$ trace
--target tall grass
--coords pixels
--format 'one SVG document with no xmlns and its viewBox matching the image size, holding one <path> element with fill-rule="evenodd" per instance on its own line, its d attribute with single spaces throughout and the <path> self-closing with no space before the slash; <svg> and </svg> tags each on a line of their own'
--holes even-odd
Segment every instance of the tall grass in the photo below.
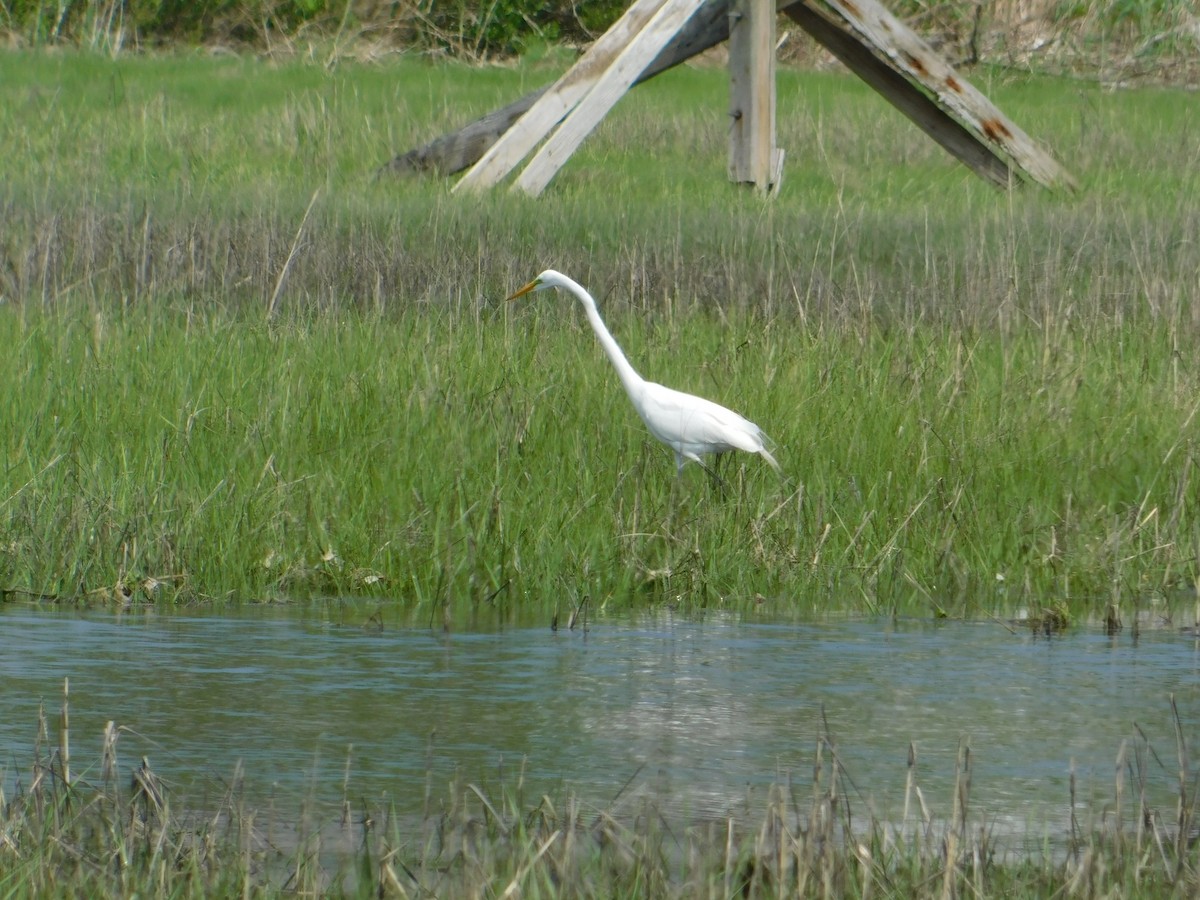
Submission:
<svg viewBox="0 0 1200 900">
<path fill-rule="evenodd" d="M 10 352 L 0 363 L 0 377 L 15 387 L 3 420 L 8 460 L 3 563 L 10 588 L 67 599 L 135 593 L 215 597 L 367 592 L 393 596 L 422 610 L 451 601 L 520 611 L 583 600 L 623 607 L 641 597 L 695 605 L 769 603 L 776 611 L 834 607 L 975 614 L 1064 598 L 1101 613 L 1112 600 L 1132 604 L 1194 582 L 1195 510 L 1191 495 L 1196 385 L 1173 364 L 1171 332 L 1122 328 L 1104 342 L 1010 339 L 956 330 L 810 332 L 782 319 L 722 326 L 705 318 L 671 316 L 625 342 L 654 376 L 733 402 L 770 428 L 789 478 L 781 481 L 751 458 L 724 468 L 722 490 L 695 468 L 676 486 L 670 454 L 644 432 L 600 353 L 566 301 L 547 300 L 540 308 L 327 313 L 265 324 L 235 314 L 195 316 L 175 309 L 7 315 L 0 322 Z"/>
<path fill-rule="evenodd" d="M 1060 82 L 995 80 L 984 87 L 1081 177 L 1081 195 L 999 194 L 970 178 L 864 89 L 838 76 L 784 73 L 780 141 L 790 149 L 785 190 L 771 203 L 724 183 L 724 76 L 708 69 L 677 71 L 630 95 L 538 202 L 503 193 L 463 199 L 435 179 L 402 182 L 374 177 L 386 158 L 553 76 L 535 66 L 484 70 L 412 63 L 338 68 L 180 55 L 103 60 L 79 55 L 6 54 L 0 72 L 14 101 L 0 111 L 3 243 L 0 377 L 13 398 L 1 411 L 6 467 L 0 489 L 0 581 L 6 589 L 63 599 L 379 593 L 410 605 L 418 617 L 495 607 L 512 616 L 583 602 L 617 609 L 643 602 L 972 615 L 1063 603 L 1082 616 L 1137 608 L 1196 584 L 1195 418 L 1197 147 L 1172 91 L 1124 96 Z M 550 297 L 509 308 L 497 300 L 549 264 L 590 285 L 619 340 L 646 376 L 734 405 L 772 434 L 788 478 L 735 458 L 718 490 L 695 468 L 675 487 L 668 454 L 645 435 L 570 300 Z"/>
</svg>

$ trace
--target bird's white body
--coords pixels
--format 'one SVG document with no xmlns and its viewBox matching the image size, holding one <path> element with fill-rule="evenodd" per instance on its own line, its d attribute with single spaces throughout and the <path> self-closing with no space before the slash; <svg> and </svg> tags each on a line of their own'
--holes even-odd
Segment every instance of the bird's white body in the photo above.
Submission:
<svg viewBox="0 0 1200 900">
<path fill-rule="evenodd" d="M 634 407 L 652 435 L 674 450 L 678 473 L 689 459 L 703 465 L 703 455 L 723 453 L 735 449 L 760 455 L 778 472 L 779 466 L 766 445 L 767 438 L 762 429 L 737 413 L 709 400 L 647 381 L 636 372 L 600 317 L 595 301 L 583 287 L 568 277 L 554 270 L 547 270 L 508 298 L 513 299 L 533 291 L 556 287 L 568 290 L 580 301 L 601 344 L 613 364 Z"/>
</svg>

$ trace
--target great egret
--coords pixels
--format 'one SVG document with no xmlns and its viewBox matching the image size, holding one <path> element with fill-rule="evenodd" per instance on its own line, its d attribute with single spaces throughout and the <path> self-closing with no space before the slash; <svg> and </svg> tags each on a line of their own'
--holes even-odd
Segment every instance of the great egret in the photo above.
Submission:
<svg viewBox="0 0 1200 900">
<path fill-rule="evenodd" d="M 592 327 L 615 368 L 635 409 L 651 433 L 675 451 L 678 477 L 688 459 L 703 465 L 702 454 L 719 454 L 735 449 L 760 455 L 778 472 L 780 467 L 766 446 L 766 435 L 757 425 L 738 414 L 712 401 L 647 381 L 636 372 L 600 317 L 595 300 L 580 284 L 555 270 L 546 270 L 507 298 L 511 301 L 531 292 L 552 288 L 562 288 L 573 294 L 583 306 Z"/>
</svg>

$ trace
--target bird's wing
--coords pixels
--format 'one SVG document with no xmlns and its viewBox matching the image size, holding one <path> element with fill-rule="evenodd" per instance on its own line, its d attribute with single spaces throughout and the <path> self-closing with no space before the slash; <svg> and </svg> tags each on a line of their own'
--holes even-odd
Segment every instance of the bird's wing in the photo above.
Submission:
<svg viewBox="0 0 1200 900">
<path fill-rule="evenodd" d="M 763 434 L 759 427 L 735 412 L 706 399 L 657 384 L 647 382 L 636 406 L 643 419 L 655 436 L 669 444 L 683 444 L 701 447 L 713 451 L 734 448 L 753 453 L 763 450 Z"/>
</svg>

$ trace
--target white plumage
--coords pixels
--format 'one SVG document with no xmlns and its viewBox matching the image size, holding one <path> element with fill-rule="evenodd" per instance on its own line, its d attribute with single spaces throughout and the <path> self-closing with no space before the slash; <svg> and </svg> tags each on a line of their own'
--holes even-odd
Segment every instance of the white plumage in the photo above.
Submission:
<svg viewBox="0 0 1200 900">
<path fill-rule="evenodd" d="M 738 414 L 714 402 L 643 379 L 632 366 L 600 317 L 595 300 L 580 284 L 555 270 L 547 270 L 507 298 L 512 300 L 531 292 L 551 288 L 562 288 L 573 294 L 582 304 L 592 327 L 615 368 L 635 409 L 651 433 L 674 450 L 678 474 L 689 459 L 703 465 L 702 455 L 719 454 L 735 449 L 760 455 L 778 472 L 780 467 L 766 446 L 767 436 L 757 425 Z"/>
</svg>

